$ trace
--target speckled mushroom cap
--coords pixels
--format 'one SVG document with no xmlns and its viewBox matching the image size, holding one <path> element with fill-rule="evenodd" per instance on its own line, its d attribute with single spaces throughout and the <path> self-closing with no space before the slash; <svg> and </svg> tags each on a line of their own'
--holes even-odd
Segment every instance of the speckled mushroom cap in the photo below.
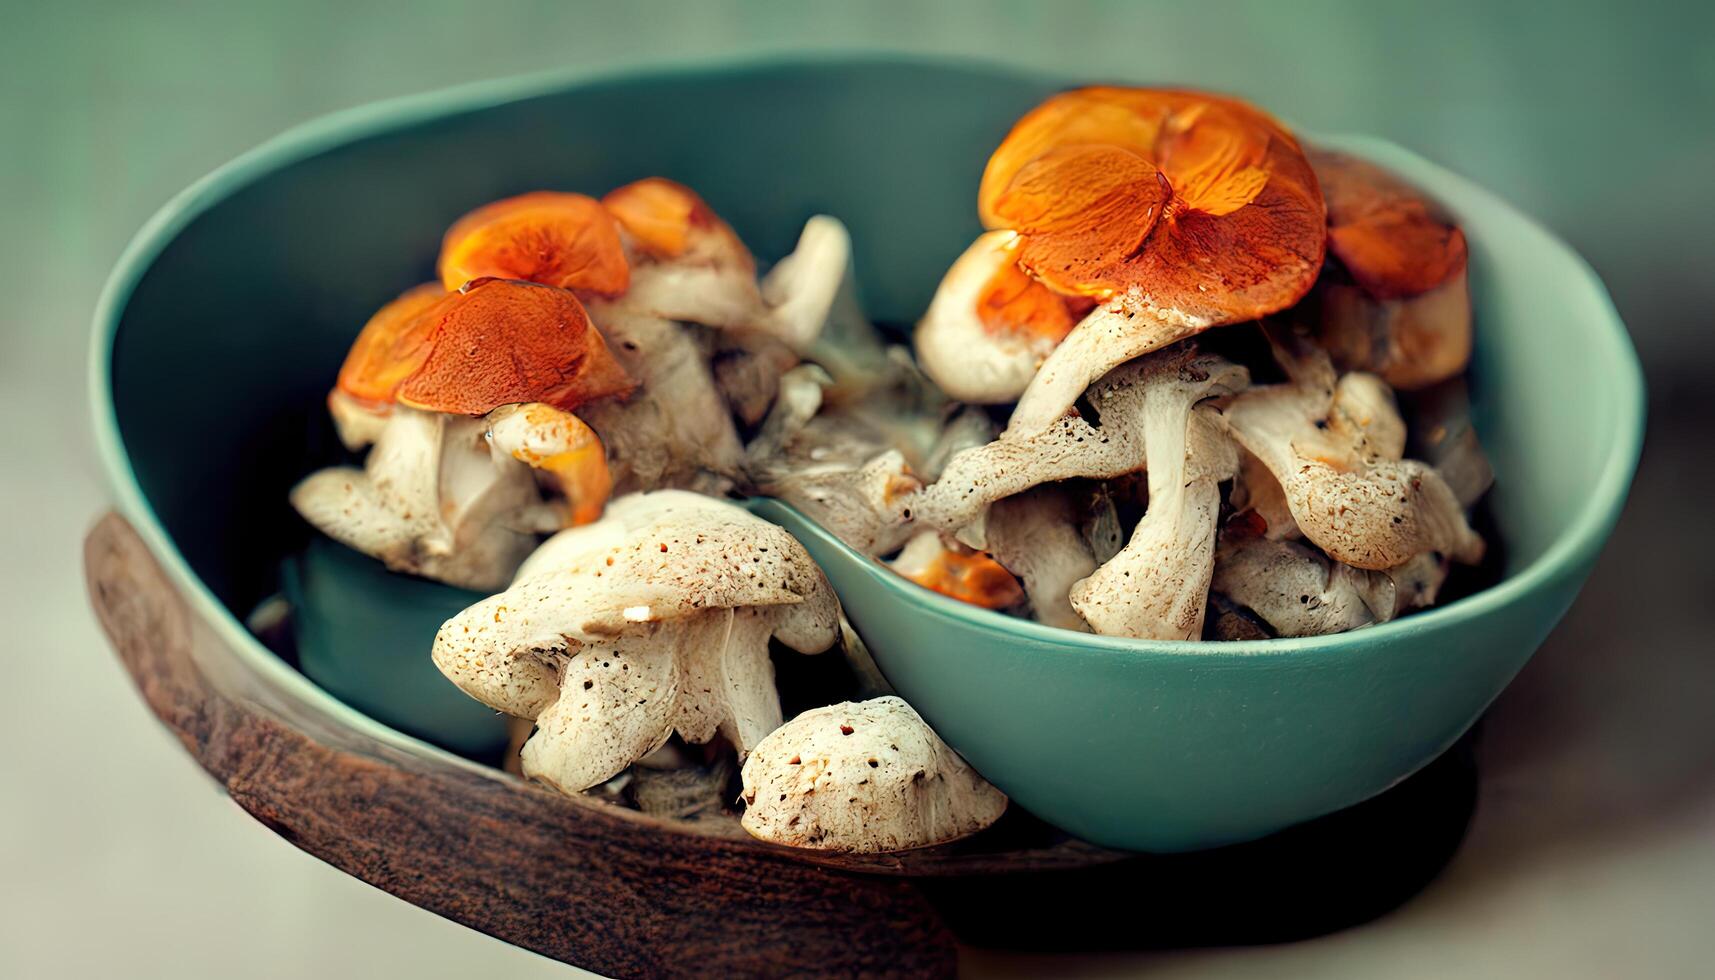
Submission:
<svg viewBox="0 0 1715 980">
<path fill-rule="evenodd" d="M 1440 552 L 1467 564 L 1480 560 L 1485 544 L 1468 524 L 1459 500 L 1433 467 L 1403 457 L 1405 429 L 1386 386 L 1375 376 L 1353 371 L 1337 379 L 1325 355 L 1319 353 L 1289 368 L 1289 383 L 1250 388 L 1234 397 L 1222 414 L 1235 440 L 1262 462 L 1277 480 L 1300 532 L 1332 558 L 1361 569 L 1390 569 L 1426 552 Z"/>
<path fill-rule="evenodd" d="M 890 696 L 857 703 L 847 702 L 805 712 L 764 738 L 743 767 L 744 828 L 756 838 L 792 846 L 855 853 L 896 851 L 944 843 L 977 833 L 999 818 L 1007 805 L 1006 797 L 968 766 L 904 700 Z"/>
<path fill-rule="evenodd" d="M 541 402 L 569 411 L 589 400 L 630 391 L 633 382 L 615 360 L 576 296 L 566 290 L 527 282 L 487 279 L 466 284 L 463 289 L 433 297 L 430 285 L 411 290 L 376 314 L 362 330 L 338 376 L 338 390 L 368 405 L 381 408 L 395 401 L 417 408 L 453 414 L 480 415 L 506 404 Z"/>
<path fill-rule="evenodd" d="M 470 607 L 446 622 L 437 634 L 431 657 L 442 673 L 472 697 L 500 711 L 535 720 L 538 729 L 522 750 L 523 772 L 570 793 L 604 782 L 662 744 L 676 731 L 691 743 L 725 735 L 743 756 L 782 720 L 768 648 L 771 637 L 804 654 L 825 650 L 838 638 L 838 602 L 826 580 L 799 543 L 784 531 L 728 503 L 679 490 L 621 497 L 593 524 L 560 533 L 526 563 L 509 589 Z"/>
</svg>

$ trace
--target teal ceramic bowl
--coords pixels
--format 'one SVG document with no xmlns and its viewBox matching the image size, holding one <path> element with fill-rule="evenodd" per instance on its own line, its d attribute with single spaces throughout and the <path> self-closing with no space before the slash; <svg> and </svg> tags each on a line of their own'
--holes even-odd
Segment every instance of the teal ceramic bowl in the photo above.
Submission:
<svg viewBox="0 0 1715 980">
<path fill-rule="evenodd" d="M 913 322 L 945 268 L 977 232 L 973 196 L 985 159 L 1016 116 L 1067 81 L 957 64 L 835 58 L 583 78 L 512 80 L 362 109 L 304 126 L 225 167 L 170 203 L 128 249 L 96 314 L 92 385 L 103 452 L 120 504 L 202 617 L 254 666 L 379 738 L 433 743 L 480 755 L 500 736 L 456 702 L 425 698 L 428 638 L 455 595 L 376 586 L 376 570 L 335 560 L 293 571 L 301 595 L 339 597 L 314 607 L 316 649 L 302 661 L 319 686 L 248 637 L 237 617 L 281 586 L 281 556 L 302 553 L 308 533 L 285 505 L 289 486 L 335 454 L 321 399 L 358 325 L 401 288 L 430 277 L 441 230 L 474 204 L 541 187 L 599 191 L 655 173 L 694 185 L 765 258 L 785 253 L 805 216 L 823 210 L 851 225 L 864 304 L 881 321 Z M 1407 152 L 1371 139 L 1325 138 L 1426 186 L 1458 216 L 1470 238 L 1478 335 L 1473 377 L 1477 423 L 1498 472 L 1491 506 L 1506 543 L 1504 578 L 1490 589 L 1402 621 L 1335 637 L 1229 644 L 1143 642 L 1066 633 L 972 608 L 912 587 L 775 506 L 761 509 L 797 529 L 824 566 L 887 676 L 949 742 L 1024 808 L 1090 841 L 1134 850 L 1186 850 L 1259 837 L 1379 793 L 1435 758 L 1477 719 L 1573 602 L 1619 512 L 1638 456 L 1643 423 L 1643 381 L 1627 336 L 1598 280 L 1569 249 L 1494 196 Z"/>
</svg>

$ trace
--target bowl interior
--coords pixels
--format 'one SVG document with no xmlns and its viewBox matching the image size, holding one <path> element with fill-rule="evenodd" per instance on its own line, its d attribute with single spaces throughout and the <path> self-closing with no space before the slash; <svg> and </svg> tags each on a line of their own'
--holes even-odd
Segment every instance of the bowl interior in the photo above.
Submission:
<svg viewBox="0 0 1715 980">
<path fill-rule="evenodd" d="M 197 186 L 143 235 L 117 274 L 106 319 L 97 323 L 97 409 L 116 426 L 118 453 L 107 462 L 123 489 L 130 481 L 190 570 L 227 611 L 239 617 L 280 586 L 280 557 L 303 549 L 309 533 L 286 504 L 287 490 L 302 475 L 341 456 L 322 408 L 329 382 L 357 329 L 382 302 L 431 275 L 440 234 L 453 219 L 476 204 L 539 187 L 601 192 L 642 175 L 661 174 L 695 186 L 765 260 L 786 252 L 807 215 L 831 212 L 852 227 L 861 298 L 875 319 L 909 323 L 923 310 L 941 273 L 976 233 L 974 192 L 986 157 L 1016 117 L 1058 85 L 998 69 L 875 60 L 683 71 L 593 82 L 519 98 L 489 89 L 376 109 L 319 123 L 272 143 Z M 1478 337 L 1472 374 L 1477 423 L 1498 472 L 1491 505 L 1505 535 L 1508 576 L 1536 562 L 1585 514 L 1617 448 L 1639 425 L 1630 351 L 1599 286 L 1563 247 L 1479 190 L 1383 143 L 1334 141 L 1441 189 L 1470 232 Z M 427 637 L 401 636 L 394 641 L 419 659 Z"/>
</svg>

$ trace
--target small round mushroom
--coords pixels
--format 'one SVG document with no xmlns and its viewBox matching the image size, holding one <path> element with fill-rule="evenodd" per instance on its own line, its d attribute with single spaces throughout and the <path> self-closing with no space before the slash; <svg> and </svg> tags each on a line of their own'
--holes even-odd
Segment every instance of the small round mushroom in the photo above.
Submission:
<svg viewBox="0 0 1715 980">
<path fill-rule="evenodd" d="M 665 743 L 674 731 L 693 744 L 722 735 L 744 755 L 782 721 L 768 648 L 771 637 L 804 654 L 825 650 L 837 640 L 838 604 L 824 576 L 791 534 L 727 502 L 672 490 L 617 498 L 599 522 L 557 534 L 525 565 L 511 587 L 449 619 L 437 634 L 432 655 L 437 668 L 466 693 L 501 712 L 535 720 L 537 730 L 522 750 L 523 772 L 569 793 L 598 785 Z"/>
<path fill-rule="evenodd" d="M 1017 265 L 1018 235 L 1007 230 L 983 233 L 949 268 L 912 338 L 922 370 L 951 398 L 974 404 L 999 404 L 1016 401 L 1045 359 L 1075 325 L 1074 303 L 1033 279 Z"/>
<path fill-rule="evenodd" d="M 979 212 L 986 227 L 1019 232 L 1018 264 L 1057 292 L 1090 297 L 1101 304 L 1069 333 L 1036 373 L 1015 408 L 1007 434 L 1025 436 L 1056 424 L 1091 383 L 1120 364 L 1214 326 L 1252 320 L 1295 304 L 1311 287 L 1322 265 L 1327 235 L 1323 200 L 1310 166 L 1293 135 L 1263 111 L 1234 99 L 1194 92 L 1094 86 L 1053 96 L 1019 120 L 987 164 L 979 192 Z"/>
<path fill-rule="evenodd" d="M 1006 796 L 984 780 L 947 746 L 906 702 L 891 696 L 858 703 L 847 702 L 805 712 L 764 738 L 743 766 L 744 829 L 759 839 L 796 847 L 851 853 L 899 851 L 949 842 L 974 834 L 994 823 L 1006 809 Z"/>
<path fill-rule="evenodd" d="M 1412 390 L 1452 378 L 1465 369 L 1472 350 L 1471 306 L 1467 284 L 1467 243 L 1460 229 L 1425 195 L 1375 164 L 1333 151 L 1311 150 L 1309 157 L 1326 198 L 1331 261 L 1318 288 L 1321 314 L 1318 339 L 1341 369 L 1376 373 L 1396 389 Z"/>
</svg>

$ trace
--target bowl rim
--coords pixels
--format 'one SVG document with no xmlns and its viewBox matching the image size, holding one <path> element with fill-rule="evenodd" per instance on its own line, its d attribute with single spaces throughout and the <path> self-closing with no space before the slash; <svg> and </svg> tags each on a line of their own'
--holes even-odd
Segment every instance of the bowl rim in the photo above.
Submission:
<svg viewBox="0 0 1715 980">
<path fill-rule="evenodd" d="M 360 105 L 300 122 L 212 171 L 165 202 L 128 242 L 103 286 L 92 320 L 87 385 L 100 462 L 119 511 L 130 521 L 199 618 L 268 681 L 379 740 L 425 750 L 485 771 L 489 769 L 384 724 L 333 696 L 265 647 L 215 595 L 184 558 L 140 486 L 122 437 L 112 392 L 112 354 L 119 324 L 137 285 L 165 248 L 195 219 L 236 192 L 271 173 L 347 143 L 442 118 L 582 88 L 617 87 L 640 82 L 788 71 L 822 71 L 861 67 L 938 68 L 1040 83 L 1046 89 L 1089 82 L 991 60 L 857 50 L 807 52 L 641 62 L 621 68 L 563 69 L 485 80 Z M 1306 653 L 1335 654 L 1462 622 L 1507 606 L 1595 558 L 1619 515 L 1640 455 L 1645 423 L 1645 391 L 1641 365 L 1613 302 L 1590 265 L 1562 241 L 1492 193 L 1428 160 L 1379 138 L 1319 136 L 1315 139 L 1430 172 L 1436 180 L 1523 225 L 1572 263 L 1584 288 L 1606 328 L 1598 331 L 1613 371 L 1616 404 L 1611 445 L 1583 505 L 1555 540 L 1525 567 L 1473 595 L 1385 624 L 1329 636 L 1243 641 L 1155 641 L 1076 633 L 964 604 L 888 574 L 882 581 L 904 599 L 973 627 L 1002 630 L 1075 653 L 1150 659 L 1243 660 Z M 850 551 L 824 530 L 807 521 L 829 545 Z"/>
</svg>

